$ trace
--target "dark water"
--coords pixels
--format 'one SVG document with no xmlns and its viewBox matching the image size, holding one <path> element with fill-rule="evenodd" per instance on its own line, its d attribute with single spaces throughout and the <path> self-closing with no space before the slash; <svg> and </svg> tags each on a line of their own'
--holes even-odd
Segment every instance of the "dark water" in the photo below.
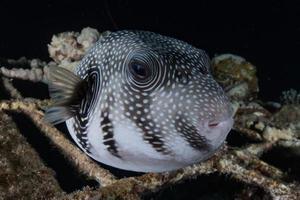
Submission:
<svg viewBox="0 0 300 200">
<path fill-rule="evenodd" d="M 234 2 L 206 0 L 194 1 L 194 3 L 170 1 L 148 1 L 110 0 L 94 2 L 84 1 L 55 1 L 47 0 L 30 3 L 26 1 L 20 1 L 2 0 L 0 4 L 0 56 L 16 58 L 23 56 L 30 58 L 40 58 L 44 60 L 49 60 L 46 46 L 50 41 L 53 34 L 71 30 L 78 31 L 87 26 L 96 27 L 99 31 L 123 29 L 140 29 L 152 31 L 181 39 L 207 51 L 211 55 L 225 53 L 233 53 L 244 57 L 258 67 L 258 72 L 260 83 L 261 97 L 265 99 L 276 99 L 282 91 L 291 88 L 300 89 L 299 68 L 300 28 L 300 8 L 297 1 L 283 1 L 275 0 L 271 2 L 259 1 L 242 1 Z"/>
<path fill-rule="evenodd" d="M 22 56 L 29 58 L 38 58 L 49 61 L 47 46 L 53 34 L 66 31 L 79 31 L 84 27 L 90 26 L 100 31 L 126 29 L 135 29 L 148 30 L 181 39 L 207 51 L 212 58 L 215 54 L 230 53 L 240 55 L 257 66 L 260 89 L 260 97 L 265 100 L 277 100 L 283 90 L 291 88 L 300 89 L 300 64 L 299 60 L 300 40 L 300 7 L 291 1 L 256 2 L 252 1 L 235 3 L 230 3 L 223 1 L 202 0 L 192 4 L 183 2 L 179 3 L 172 1 L 162 3 L 162 1 L 138 1 L 120 0 L 112 1 L 108 0 L 95 3 L 84 1 L 53 1 L 47 0 L 31 3 L 24 1 L 14 1 L 0 0 L 0 57 L 9 58 L 18 58 Z M 68 192 L 78 189 L 87 184 L 92 186 L 96 183 L 86 181 L 83 177 L 74 177 L 76 171 L 68 169 L 67 161 L 55 149 L 45 150 L 49 142 L 41 136 L 42 146 L 30 135 L 25 136 L 39 152 L 47 165 L 54 169 L 64 167 L 61 174 L 57 175 L 63 189 Z M 17 81 L 15 85 L 25 87 L 25 96 L 47 96 L 46 85 L 38 85 L 40 93 L 32 94 L 31 89 L 33 84 Z M 215 183 L 211 177 L 202 177 L 202 180 L 206 180 L 211 187 L 216 184 L 221 184 L 224 190 L 232 191 L 237 183 L 230 181 L 225 177 Z M 181 184 L 160 193 L 158 197 L 148 196 L 149 199 L 173 197 L 174 190 L 184 190 Z M 198 180 L 185 183 L 188 187 L 187 196 L 200 191 L 198 187 L 202 187 Z M 30 122 L 24 124 L 24 119 L 17 119 L 19 126 L 37 131 Z M 136 175 L 114 169 L 115 174 L 119 176 Z M 232 138 L 232 143 L 239 143 L 242 141 Z M 68 171 L 66 180 L 60 175 Z M 212 194 L 220 191 L 208 191 Z M 59 162 L 53 163 L 56 158 Z M 58 127 L 63 130 L 64 126 Z"/>
</svg>

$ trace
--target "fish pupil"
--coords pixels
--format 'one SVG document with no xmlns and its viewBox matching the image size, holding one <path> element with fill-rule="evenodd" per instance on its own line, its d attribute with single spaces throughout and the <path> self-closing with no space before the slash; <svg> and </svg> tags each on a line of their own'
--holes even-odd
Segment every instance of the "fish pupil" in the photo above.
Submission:
<svg viewBox="0 0 300 200">
<path fill-rule="evenodd" d="M 138 61 L 132 61 L 130 64 L 130 68 L 132 73 L 138 78 L 143 79 L 147 78 L 149 74 L 149 70 L 146 64 Z"/>
</svg>

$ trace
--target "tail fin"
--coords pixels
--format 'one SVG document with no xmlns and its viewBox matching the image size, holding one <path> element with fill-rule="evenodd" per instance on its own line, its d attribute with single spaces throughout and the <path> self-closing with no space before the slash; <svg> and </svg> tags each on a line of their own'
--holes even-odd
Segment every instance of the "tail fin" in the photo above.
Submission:
<svg viewBox="0 0 300 200">
<path fill-rule="evenodd" d="M 46 110 L 45 117 L 44 119 L 48 122 L 55 124 L 61 123 L 74 116 L 82 100 L 86 94 L 87 89 L 88 85 L 86 81 L 77 76 L 73 73 L 63 68 L 59 67 L 49 67 L 49 79 L 48 84 L 50 96 L 54 103 L 51 107 Z"/>
</svg>

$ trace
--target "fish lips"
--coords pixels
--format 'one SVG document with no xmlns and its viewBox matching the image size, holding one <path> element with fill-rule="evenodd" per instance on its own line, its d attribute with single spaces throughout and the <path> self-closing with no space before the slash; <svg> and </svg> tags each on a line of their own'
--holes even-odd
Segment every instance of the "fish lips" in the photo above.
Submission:
<svg viewBox="0 0 300 200">
<path fill-rule="evenodd" d="M 209 142 L 210 143 L 214 146 L 214 145 L 218 146 L 222 143 L 223 143 L 231 129 L 233 125 L 234 121 L 232 117 L 229 117 L 221 121 L 211 121 L 199 123 L 196 127 L 198 133 L 205 137 Z"/>
</svg>

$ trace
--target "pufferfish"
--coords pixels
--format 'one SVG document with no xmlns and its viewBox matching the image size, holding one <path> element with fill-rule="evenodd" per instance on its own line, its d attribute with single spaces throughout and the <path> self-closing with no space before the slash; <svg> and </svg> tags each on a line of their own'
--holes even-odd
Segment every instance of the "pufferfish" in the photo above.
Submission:
<svg viewBox="0 0 300 200">
<path fill-rule="evenodd" d="M 175 170 L 207 159 L 222 145 L 233 124 L 233 111 L 228 98 L 223 90 L 213 78 L 210 67 L 210 60 L 205 51 L 194 47 L 183 41 L 147 31 L 116 31 L 104 36 L 93 45 L 73 72 L 57 67 L 49 68 L 49 90 L 50 96 L 56 103 L 46 111 L 45 119 L 54 124 L 65 122 L 69 132 L 76 144 L 88 155 L 97 161 L 121 169 L 143 172 L 159 172 Z"/>
</svg>

